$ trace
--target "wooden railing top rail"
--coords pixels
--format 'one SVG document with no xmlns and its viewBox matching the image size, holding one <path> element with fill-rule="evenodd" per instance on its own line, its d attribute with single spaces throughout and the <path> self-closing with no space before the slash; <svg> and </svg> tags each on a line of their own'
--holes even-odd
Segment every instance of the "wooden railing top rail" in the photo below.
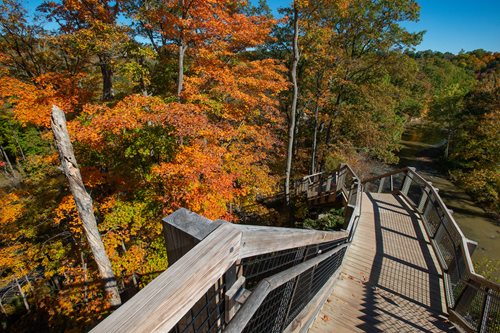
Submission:
<svg viewBox="0 0 500 333">
<path fill-rule="evenodd" d="M 362 180 L 362 184 L 364 184 L 380 179 L 393 175 L 394 175 L 407 172 L 409 170 L 411 170 L 407 167 L 403 167 L 405 168 L 402 168 L 387 172 L 383 174 L 378 175 L 368 178 Z"/>
<path fill-rule="evenodd" d="M 92 330 L 93 333 L 160 332 L 167 332 L 174 327 L 177 323 L 221 276 L 234 264 L 238 257 L 241 240 L 241 232 L 229 224 L 221 224 L 215 230 L 167 270 L 161 274 L 150 283 L 131 299 L 120 307 Z"/>
<path fill-rule="evenodd" d="M 327 172 L 323 171 L 324 172 L 318 172 L 314 174 L 305 176 L 302 178 L 296 181 L 297 182 L 303 182 L 312 178 L 323 175 L 328 174 L 332 174 L 332 175 L 338 172 L 349 171 L 353 174 L 353 177 L 359 180 L 361 180 L 354 170 L 347 164 L 340 164 L 342 165 L 335 170 L 331 172 Z M 319 181 L 314 181 L 310 183 L 311 185 L 318 182 Z"/>
<path fill-rule="evenodd" d="M 271 252 L 286 250 L 292 248 L 300 247 L 332 241 L 347 238 L 348 233 L 344 231 L 322 231 L 316 230 L 257 226 L 233 224 L 232 226 L 242 233 L 242 240 L 239 255 L 240 259 Z"/>
<path fill-rule="evenodd" d="M 428 181 L 415 171 L 415 169 L 410 167 L 399 169 L 377 176 L 362 180 L 362 184 L 364 185 L 370 182 L 402 173 L 409 173 L 420 182 L 432 193 L 438 204 L 455 231 L 461 236 L 461 243 L 460 247 L 465 259 L 465 266 L 468 274 L 471 279 L 496 291 L 500 291 L 500 284 L 487 279 L 483 276 L 476 273 L 473 264 L 468 247 L 468 240 L 465 236 L 439 194 L 437 189 Z"/>
</svg>

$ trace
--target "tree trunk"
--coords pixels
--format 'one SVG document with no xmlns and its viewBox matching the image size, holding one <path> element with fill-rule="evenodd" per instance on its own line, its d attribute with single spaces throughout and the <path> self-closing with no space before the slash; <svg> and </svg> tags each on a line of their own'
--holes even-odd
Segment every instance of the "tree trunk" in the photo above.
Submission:
<svg viewBox="0 0 500 333">
<path fill-rule="evenodd" d="M 319 92 L 316 97 L 315 111 L 314 126 L 313 142 L 312 153 L 311 164 L 310 173 L 313 174 L 316 172 L 316 162 L 317 144 L 317 140 L 319 125 Z"/>
<path fill-rule="evenodd" d="M 0 308 L 3 314 L 7 316 L 7 313 L 4 306 L 3 305 L 2 299 L 0 297 Z"/>
<path fill-rule="evenodd" d="M 110 261 L 107 255 L 99 233 L 95 217 L 93 211 L 92 199 L 85 189 L 80 172 L 74 154 L 73 148 L 67 130 L 64 112 L 56 106 L 53 106 L 52 111 L 51 124 L 56 144 L 58 149 L 63 170 L 68 180 L 71 192 L 72 192 L 85 233 L 101 276 L 104 281 L 104 287 L 109 296 L 111 305 L 115 308 L 121 304 L 120 296 Z"/>
<path fill-rule="evenodd" d="M 447 159 L 449 158 L 450 143 L 452 138 L 452 132 L 449 128 L 448 130 L 448 134 L 446 142 L 446 145 L 444 153 L 444 158 Z"/>
<path fill-rule="evenodd" d="M 181 25 L 180 30 L 178 60 L 178 69 L 177 92 L 177 98 L 178 102 L 182 102 L 181 94 L 182 94 L 184 79 L 184 61 L 185 53 L 188 47 L 185 38 L 184 29 Z M 178 2 L 181 17 L 180 17 L 183 21 L 188 17 L 189 5 L 186 8 L 184 0 L 179 0 L 179 4 Z"/>
<path fill-rule="evenodd" d="M 291 78 L 293 86 L 293 91 L 290 122 L 289 127 L 289 135 L 287 159 L 285 187 L 285 195 L 287 204 L 290 204 L 290 181 L 292 165 L 293 151 L 296 122 L 296 117 L 298 94 L 297 67 L 299 59 L 298 38 L 299 31 L 298 10 L 296 2 L 294 0 L 293 9 L 293 21 L 294 33 L 292 45 L 293 57 L 291 72 Z"/>
<path fill-rule="evenodd" d="M 28 276 L 27 275 L 23 276 L 25 277 L 25 280 L 27 283 L 31 292 L 35 291 L 34 290 L 32 285 L 30 281 L 29 280 Z"/>
<path fill-rule="evenodd" d="M 6 162 L 7 168 L 8 166 L 9 171 L 13 177 L 15 177 L 15 173 L 12 165 L 10 160 L 3 147 L 4 146 L 0 146 L 0 149 L 2 153 L 3 157 Z"/>
<path fill-rule="evenodd" d="M 81 255 L 82 267 L 84 275 L 84 302 L 87 303 L 88 301 L 88 273 L 87 264 L 85 260 L 84 253 L 82 252 L 80 252 Z"/>
<path fill-rule="evenodd" d="M 27 159 L 26 158 L 23 150 L 18 140 L 17 133 L 14 138 L 15 138 L 16 143 L 20 153 L 21 153 L 21 154 L 23 161 Z"/>
<path fill-rule="evenodd" d="M 185 43 L 183 39 L 181 39 L 181 44 L 179 45 L 178 64 L 178 79 L 177 94 L 177 98 L 180 103 L 181 101 L 181 94 L 183 89 L 184 73 L 184 59 L 185 53 L 187 49 L 187 45 Z"/>
<path fill-rule="evenodd" d="M 105 57 L 100 57 L 100 67 L 103 81 L 102 100 L 105 101 L 111 100 L 113 97 L 113 84 L 112 80 L 113 76 L 113 72 L 110 61 L 107 57 L 103 56 Z"/>
<path fill-rule="evenodd" d="M 23 291 L 21 287 L 17 278 L 16 277 L 15 281 L 18 289 L 23 300 L 23 301 L 25 307 L 28 312 L 30 311 L 29 304 L 28 304 L 26 296 Z"/>
</svg>

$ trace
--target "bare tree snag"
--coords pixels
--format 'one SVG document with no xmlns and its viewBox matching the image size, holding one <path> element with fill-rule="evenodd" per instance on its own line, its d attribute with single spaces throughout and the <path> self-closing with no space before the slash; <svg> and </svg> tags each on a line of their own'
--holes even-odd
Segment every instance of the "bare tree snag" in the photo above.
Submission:
<svg viewBox="0 0 500 333">
<path fill-rule="evenodd" d="M 188 46 L 185 40 L 184 29 L 181 25 L 180 30 L 180 34 L 178 58 L 178 71 L 177 92 L 177 96 L 178 102 L 182 101 L 181 95 L 183 90 L 184 78 L 184 60 L 186 51 Z M 184 0 L 179 0 L 179 4 L 181 12 L 181 16 L 182 20 L 186 19 L 188 15 L 188 9 L 185 5 Z"/>
<path fill-rule="evenodd" d="M 297 105 L 298 95 L 297 69 L 299 58 L 298 38 L 299 32 L 299 16 L 297 3 L 294 0 L 293 7 L 293 26 L 294 32 L 292 45 L 293 57 L 291 72 L 291 78 L 293 85 L 293 91 L 290 122 L 289 127 L 289 135 L 287 159 L 285 187 L 285 195 L 287 204 L 290 204 L 290 182 L 294 143 L 296 122 Z"/>
<path fill-rule="evenodd" d="M 24 305 L 27 311 L 29 312 L 30 310 L 29 304 L 28 304 L 26 296 L 22 289 L 21 284 L 20 286 L 19 282 L 17 278 L 15 278 L 16 285 L 21 296 L 23 300 Z"/>
<path fill-rule="evenodd" d="M 80 218 L 82 222 L 85 233 L 101 276 L 104 281 L 104 287 L 109 296 L 110 302 L 113 307 L 119 306 L 121 301 L 117 285 L 110 261 L 107 255 L 99 233 L 95 217 L 93 211 L 92 199 L 86 190 L 74 154 L 73 147 L 70 140 L 66 125 L 66 120 L 64 112 L 55 105 L 52 109 L 51 125 L 59 154 L 63 170 L 69 182 L 71 192 L 74 198 Z"/>
<path fill-rule="evenodd" d="M 0 146 L 0 150 L 2 154 L 2 156 L 6 162 L 7 168 L 8 166 L 9 171 L 13 177 L 15 177 L 15 173 L 11 162 L 3 147 L 4 146 Z"/>
<path fill-rule="evenodd" d="M 6 317 L 7 315 L 7 313 L 4 306 L 3 305 L 2 299 L 0 297 L 0 307 L 2 311 L 2 312 Z"/>
</svg>

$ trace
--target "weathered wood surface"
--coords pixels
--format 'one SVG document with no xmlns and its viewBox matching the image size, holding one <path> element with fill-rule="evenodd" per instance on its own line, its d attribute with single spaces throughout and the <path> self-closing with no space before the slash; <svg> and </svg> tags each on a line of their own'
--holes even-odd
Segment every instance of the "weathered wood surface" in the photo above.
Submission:
<svg viewBox="0 0 500 333">
<path fill-rule="evenodd" d="M 51 125 L 56 145 L 58 150 L 63 171 L 68 181 L 70 189 L 75 201 L 80 219 L 81 219 L 84 230 L 100 274 L 104 282 L 105 289 L 109 295 L 110 304 L 115 307 L 121 304 L 120 296 L 110 261 L 107 255 L 99 232 L 94 214 L 92 199 L 85 188 L 75 156 L 67 129 L 65 114 L 59 107 L 53 105 L 51 119 Z"/>
<path fill-rule="evenodd" d="M 442 275 L 434 253 L 424 232 L 421 220 L 401 198 L 391 194 L 363 194 L 363 203 L 361 217 L 351 245 L 345 257 L 341 274 L 331 294 L 312 326 L 309 332 L 444 332 L 453 331 L 452 325 L 445 319 L 445 299 Z"/>
<path fill-rule="evenodd" d="M 241 238 L 241 232 L 229 224 L 222 224 L 171 267 L 151 282 L 135 296 L 98 325 L 90 332 L 99 333 L 106 333 L 168 332 L 206 292 L 229 268 L 237 260 Z"/>
<path fill-rule="evenodd" d="M 169 266 L 171 266 L 201 241 L 205 238 L 219 226 L 226 222 L 219 220 L 213 221 L 190 211 L 184 208 L 181 208 L 163 219 L 163 231 L 166 242 Z"/>
<path fill-rule="evenodd" d="M 244 258 L 270 252 L 278 251 L 320 243 L 343 239 L 347 237 L 348 233 L 344 231 L 333 231 L 335 232 L 313 230 L 273 227 L 242 225 L 234 224 L 234 227 L 242 232 L 242 243 L 240 251 L 240 258 Z"/>
</svg>

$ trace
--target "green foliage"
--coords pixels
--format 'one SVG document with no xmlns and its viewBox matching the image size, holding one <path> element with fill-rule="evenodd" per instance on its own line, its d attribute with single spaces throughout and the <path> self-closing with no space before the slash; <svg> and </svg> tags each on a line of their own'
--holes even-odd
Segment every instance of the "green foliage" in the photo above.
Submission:
<svg viewBox="0 0 500 333">
<path fill-rule="evenodd" d="M 303 227 L 311 229 L 322 230 L 336 230 L 340 228 L 344 223 L 344 208 L 337 209 L 333 208 L 326 213 L 320 215 L 318 219 L 314 219 L 308 218 L 303 221 Z"/>
<path fill-rule="evenodd" d="M 496 260 L 485 257 L 481 257 L 475 261 L 474 266 L 476 273 L 477 273 L 483 276 L 487 279 L 496 283 L 500 283 L 500 260 Z"/>
</svg>

